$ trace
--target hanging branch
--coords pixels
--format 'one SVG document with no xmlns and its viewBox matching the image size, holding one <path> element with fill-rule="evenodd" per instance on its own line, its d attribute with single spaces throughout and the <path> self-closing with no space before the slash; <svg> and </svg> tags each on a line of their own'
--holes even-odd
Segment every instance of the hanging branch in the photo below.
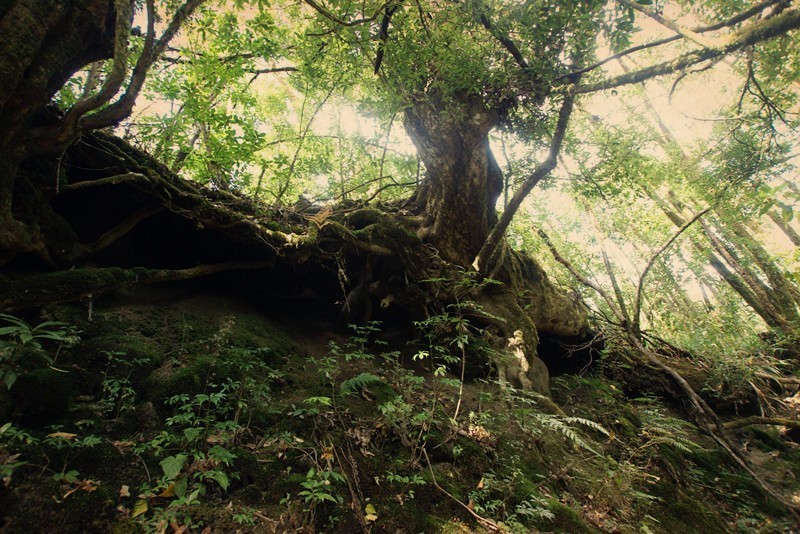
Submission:
<svg viewBox="0 0 800 534">
<path fill-rule="evenodd" d="M 640 333 L 640 317 L 644 283 L 645 278 L 659 256 L 668 248 L 673 244 L 675 240 L 695 222 L 712 209 L 706 208 L 698 213 L 681 227 L 664 245 L 655 252 L 646 265 L 638 281 L 636 299 L 634 307 L 632 330 L 637 337 Z"/>
</svg>

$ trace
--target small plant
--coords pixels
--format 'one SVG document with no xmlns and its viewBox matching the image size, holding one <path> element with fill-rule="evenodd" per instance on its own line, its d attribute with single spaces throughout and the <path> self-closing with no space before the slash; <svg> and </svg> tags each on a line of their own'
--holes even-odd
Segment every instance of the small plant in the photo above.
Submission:
<svg viewBox="0 0 800 534">
<path fill-rule="evenodd" d="M 68 470 L 69 464 L 73 462 L 85 449 L 95 447 L 104 441 L 99 436 L 93 435 L 88 435 L 81 438 L 78 434 L 62 431 L 60 426 L 51 427 L 52 432 L 46 436 L 41 442 L 43 446 L 51 448 L 55 450 L 61 462 L 60 470 L 55 473 L 53 479 L 61 481 L 65 481 L 71 483 L 78 479 L 78 472 L 74 470 Z"/>
<path fill-rule="evenodd" d="M 346 361 L 357 360 L 372 360 L 374 357 L 369 351 L 368 345 L 373 336 L 381 331 L 381 321 L 370 321 L 365 325 L 361 326 L 356 324 L 351 324 L 347 326 L 354 332 L 342 348 L 332 340 L 329 344 L 330 353 L 336 356 L 343 356 Z M 380 340 L 375 340 L 373 345 L 385 345 L 386 343 Z"/>
<path fill-rule="evenodd" d="M 167 419 L 167 424 L 174 431 L 163 431 L 149 441 L 136 448 L 137 454 L 149 453 L 160 455 L 167 451 L 181 451 L 162 458 L 159 462 L 163 475 L 155 486 L 147 484 L 142 488 L 142 497 L 136 502 L 132 516 L 149 525 L 176 517 L 178 511 L 200 503 L 201 499 L 209 491 L 209 484 L 219 487 L 223 491 L 227 491 L 232 479 L 238 478 L 238 474 L 227 471 L 236 457 L 225 445 L 234 441 L 241 427 L 231 418 L 236 412 L 236 393 L 241 385 L 234 381 L 229 381 L 221 386 L 208 385 L 212 392 L 191 396 L 187 394 L 176 395 L 167 400 L 167 404 L 176 407 L 177 413 Z M 152 503 L 158 498 L 167 498 L 171 499 L 166 511 Z M 177 522 L 186 525 L 192 520 L 187 516 Z M 148 518 L 144 514 L 152 508 L 154 517 Z"/>
<path fill-rule="evenodd" d="M 101 351 L 107 357 L 107 365 L 103 373 L 102 390 L 102 395 L 99 406 L 103 414 L 111 416 L 115 419 L 126 413 L 133 411 L 136 397 L 136 391 L 132 386 L 130 377 L 136 367 L 149 363 L 149 358 L 135 358 L 130 361 L 124 358 L 127 353 L 115 351 Z"/>
<path fill-rule="evenodd" d="M 29 463 L 22 459 L 22 452 L 16 452 L 18 447 L 37 444 L 38 440 L 26 432 L 19 429 L 9 422 L 0 426 L 0 481 L 5 488 L 9 487 L 15 470 Z"/>
<path fill-rule="evenodd" d="M 80 340 L 76 329 L 62 322 L 52 321 L 43 322 L 33 327 L 23 320 L 8 314 L 0 314 L 0 321 L 4 322 L 7 326 L 0 326 L 0 378 L 9 390 L 16 381 L 22 369 L 23 364 L 32 364 L 27 359 L 34 357 L 41 359 L 49 366 L 53 365 L 62 346 L 72 346 Z M 58 343 L 55 356 L 51 356 L 44 348 L 43 342 L 50 340 Z"/>
<path fill-rule="evenodd" d="M 305 490 L 298 492 L 298 496 L 303 498 L 305 502 L 313 506 L 326 502 L 331 502 L 338 505 L 342 502 L 342 498 L 338 496 L 332 486 L 332 482 L 337 482 L 342 483 L 346 482 L 345 478 L 340 474 L 332 470 L 320 470 L 312 467 L 307 473 L 304 481 L 300 484 Z"/>
<path fill-rule="evenodd" d="M 422 477 L 415 473 L 407 476 L 396 474 L 392 472 L 388 472 L 384 477 L 387 482 L 391 484 L 400 486 L 400 492 L 396 497 L 399 502 L 403 503 L 407 500 L 413 500 L 415 497 L 415 492 L 414 487 L 428 484 Z"/>
</svg>

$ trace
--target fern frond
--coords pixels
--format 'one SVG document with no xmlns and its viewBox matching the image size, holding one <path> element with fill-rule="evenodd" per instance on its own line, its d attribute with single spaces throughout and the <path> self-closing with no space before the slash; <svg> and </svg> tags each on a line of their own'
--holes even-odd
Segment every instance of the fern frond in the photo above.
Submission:
<svg viewBox="0 0 800 534">
<path fill-rule="evenodd" d="M 344 381 L 340 386 L 340 391 L 346 395 L 360 390 L 368 386 L 380 383 L 383 384 L 383 380 L 379 377 L 371 373 L 365 372 Z"/>
</svg>

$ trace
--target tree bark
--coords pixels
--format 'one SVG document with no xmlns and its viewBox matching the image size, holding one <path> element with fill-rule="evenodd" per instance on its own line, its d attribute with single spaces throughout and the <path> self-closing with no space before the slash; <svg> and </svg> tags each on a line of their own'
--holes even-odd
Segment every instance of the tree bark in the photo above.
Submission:
<svg viewBox="0 0 800 534">
<path fill-rule="evenodd" d="M 419 233 L 420 237 L 434 245 L 442 258 L 465 267 L 470 265 L 497 219 L 495 206 L 503 186 L 502 173 L 489 147 L 488 133 L 497 121 L 496 114 L 486 110 L 478 100 L 466 97 L 460 102 L 446 106 L 433 96 L 429 96 L 423 101 L 417 102 L 406 111 L 404 124 L 426 168 L 426 177 L 413 200 L 416 210 L 424 215 L 425 223 Z"/>
</svg>

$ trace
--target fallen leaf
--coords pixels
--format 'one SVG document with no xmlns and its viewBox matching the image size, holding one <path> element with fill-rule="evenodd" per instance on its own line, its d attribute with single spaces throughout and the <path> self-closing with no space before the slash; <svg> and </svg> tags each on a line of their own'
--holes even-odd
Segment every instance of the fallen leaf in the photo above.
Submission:
<svg viewBox="0 0 800 534">
<path fill-rule="evenodd" d="M 78 491 L 95 492 L 97 488 L 98 483 L 92 480 L 84 480 L 82 481 L 78 481 L 76 486 L 69 490 L 62 496 L 61 501 L 55 501 L 60 503 L 64 500 L 69 496 Z"/>
<path fill-rule="evenodd" d="M 77 436 L 77 434 L 64 432 L 56 432 L 49 434 L 45 437 L 52 438 L 61 438 L 69 440 L 75 439 Z"/>
<path fill-rule="evenodd" d="M 375 522 L 378 518 L 377 512 L 375 508 L 372 504 L 367 504 L 365 508 L 365 520 L 368 522 Z"/>
<path fill-rule="evenodd" d="M 174 489 L 175 483 L 171 483 L 168 487 L 159 494 L 158 497 L 168 498 L 169 497 L 175 497 Z"/>
<path fill-rule="evenodd" d="M 149 508 L 147 500 L 139 499 L 134 505 L 133 511 L 131 515 L 132 518 L 135 518 L 147 512 L 148 508 Z"/>
<path fill-rule="evenodd" d="M 224 438 L 219 435 L 213 434 L 209 435 L 206 439 L 207 444 L 220 444 L 225 442 Z"/>
<path fill-rule="evenodd" d="M 119 497 L 122 498 L 130 497 L 129 485 L 122 485 L 119 492 Z"/>
</svg>

